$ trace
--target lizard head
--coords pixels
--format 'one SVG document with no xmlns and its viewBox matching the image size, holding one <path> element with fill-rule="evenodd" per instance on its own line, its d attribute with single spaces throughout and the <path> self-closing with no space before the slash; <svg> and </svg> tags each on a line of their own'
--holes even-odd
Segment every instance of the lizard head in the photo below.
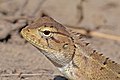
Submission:
<svg viewBox="0 0 120 80">
<path fill-rule="evenodd" d="M 36 47 L 49 59 L 57 66 L 63 66 L 70 62 L 71 61 L 74 54 L 75 47 L 73 43 L 74 43 L 69 33 L 64 26 L 60 24 L 51 18 L 49 17 L 43 17 L 37 20 L 33 23 L 26 27 L 22 29 L 21 33 L 24 38 L 29 42 Z"/>
</svg>

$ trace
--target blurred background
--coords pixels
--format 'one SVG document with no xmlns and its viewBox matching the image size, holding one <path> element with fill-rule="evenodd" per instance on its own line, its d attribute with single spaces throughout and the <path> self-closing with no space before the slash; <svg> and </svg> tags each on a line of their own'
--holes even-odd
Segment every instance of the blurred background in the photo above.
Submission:
<svg viewBox="0 0 120 80">
<path fill-rule="evenodd" d="M 54 75 L 61 75 L 61 73 L 55 68 L 53 64 L 51 64 L 49 60 L 48 60 L 35 48 L 23 39 L 20 34 L 20 30 L 24 27 L 28 25 L 29 21 L 30 20 L 34 20 L 34 18 L 38 18 L 42 16 L 47 15 L 53 18 L 62 24 L 66 26 L 75 32 L 81 33 L 82 34 L 86 36 L 85 38 L 86 40 L 84 41 L 90 42 L 90 46 L 97 50 L 98 52 L 102 53 L 106 56 L 120 64 L 120 11 L 120 0 L 0 0 L 0 80 L 50 80 L 54 78 Z M 63 80 L 65 79 L 60 79 Z"/>
</svg>

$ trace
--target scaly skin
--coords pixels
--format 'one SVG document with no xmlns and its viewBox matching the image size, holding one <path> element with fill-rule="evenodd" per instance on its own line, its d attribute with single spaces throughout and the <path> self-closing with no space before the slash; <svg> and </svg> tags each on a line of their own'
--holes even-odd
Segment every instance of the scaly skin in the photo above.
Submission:
<svg viewBox="0 0 120 80">
<path fill-rule="evenodd" d="M 33 23 L 26 27 L 22 29 L 21 33 L 24 38 L 29 42 L 36 47 L 60 70 L 65 76 L 71 80 L 120 80 L 120 65 L 106 58 L 101 54 L 98 53 L 87 46 L 86 45 L 86 44 L 82 42 L 74 35 L 68 31 L 65 27 L 49 17 L 43 17 L 37 20 Z"/>
</svg>

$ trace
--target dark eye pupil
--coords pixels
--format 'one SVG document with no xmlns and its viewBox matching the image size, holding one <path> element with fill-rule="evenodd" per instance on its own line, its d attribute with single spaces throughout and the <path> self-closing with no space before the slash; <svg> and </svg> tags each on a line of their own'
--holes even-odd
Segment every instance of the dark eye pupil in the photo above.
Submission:
<svg viewBox="0 0 120 80">
<path fill-rule="evenodd" d="M 44 31 L 45 36 L 46 35 L 49 35 L 50 33 L 50 31 L 46 31 L 48 30 Z"/>
</svg>

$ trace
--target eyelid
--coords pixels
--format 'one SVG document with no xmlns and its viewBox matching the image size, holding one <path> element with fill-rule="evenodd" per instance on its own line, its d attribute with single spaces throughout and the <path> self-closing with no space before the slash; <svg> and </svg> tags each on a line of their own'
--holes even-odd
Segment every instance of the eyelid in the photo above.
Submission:
<svg viewBox="0 0 120 80">
<path fill-rule="evenodd" d="M 42 32 L 46 30 L 50 31 L 51 32 L 57 32 L 57 29 L 52 27 L 47 26 L 49 27 L 45 26 L 47 27 L 42 26 L 39 28 L 37 29 Z"/>
</svg>

